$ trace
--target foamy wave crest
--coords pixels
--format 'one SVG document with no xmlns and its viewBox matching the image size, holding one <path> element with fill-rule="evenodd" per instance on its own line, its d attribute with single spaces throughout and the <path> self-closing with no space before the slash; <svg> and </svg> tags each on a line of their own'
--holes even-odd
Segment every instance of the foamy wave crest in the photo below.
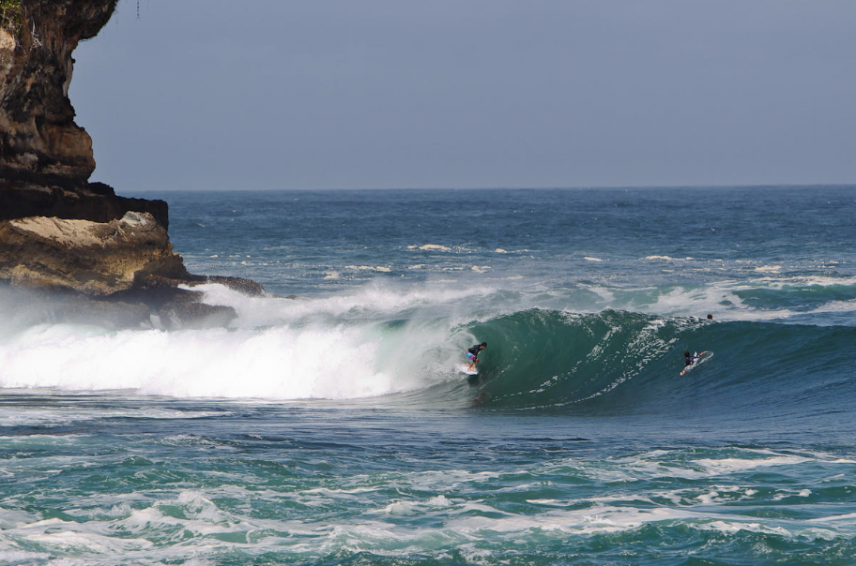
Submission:
<svg viewBox="0 0 856 566">
<path fill-rule="evenodd" d="M 433 337 L 434 331 L 416 328 L 390 332 L 382 325 L 292 327 L 280 326 L 257 329 L 213 329 L 166 332 L 159 330 L 128 330 L 114 331 L 74 325 L 44 325 L 35 327 L 0 345 L 0 388 L 51 388 L 70 391 L 98 391 L 128 389 L 147 395 L 200 398 L 252 398 L 287 400 L 319 398 L 350 399 L 377 396 L 423 388 L 456 376 L 435 369 L 449 363 L 458 351 Z M 426 355 L 409 355 L 413 351 L 420 353 L 426 345 L 435 347 Z"/>
<path fill-rule="evenodd" d="M 43 388 L 71 391 L 133 390 L 141 394 L 189 398 L 250 398 L 280 400 L 315 399 L 357 399 L 419 390 L 460 377 L 453 368 L 474 338 L 466 330 L 471 304 L 484 299 L 491 291 L 438 286 L 397 288 L 371 284 L 347 294 L 293 300 L 273 297 L 250 298 L 220 285 L 203 285 L 195 289 L 203 292 L 205 303 L 234 307 L 238 317 L 226 328 L 189 329 L 166 331 L 159 328 L 119 328 L 108 325 L 50 321 L 51 317 L 26 315 L 42 308 L 36 303 L 16 307 L 18 322 L 0 335 L 0 388 Z M 0 306 L 0 315 L 12 307 L 8 300 Z"/>
<path fill-rule="evenodd" d="M 273 298 L 254 298 L 243 295 L 220 285 L 201 285 L 193 288 L 204 293 L 204 302 L 215 305 L 232 306 L 239 315 L 235 326 L 250 327 L 284 324 L 294 324 L 308 320 L 338 318 L 380 318 L 398 315 L 408 309 L 429 308 L 432 314 L 455 312 L 462 303 L 469 305 L 488 296 L 495 291 L 491 288 L 459 288 L 452 286 L 427 287 L 423 286 L 397 289 L 378 284 L 371 284 L 348 293 L 319 298 L 300 298 L 296 300 Z"/>
</svg>

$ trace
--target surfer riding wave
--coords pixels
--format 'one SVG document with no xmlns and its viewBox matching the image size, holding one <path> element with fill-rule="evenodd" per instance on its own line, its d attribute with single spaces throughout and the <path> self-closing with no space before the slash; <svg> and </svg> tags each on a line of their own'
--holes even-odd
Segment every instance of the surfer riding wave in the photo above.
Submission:
<svg viewBox="0 0 856 566">
<path fill-rule="evenodd" d="M 470 348 L 466 352 L 466 356 L 470 362 L 470 364 L 468 367 L 468 371 L 472 372 L 476 372 L 476 367 L 479 360 L 478 356 L 481 351 L 487 348 L 487 342 L 482 342 L 481 344 L 477 344 Z"/>
</svg>

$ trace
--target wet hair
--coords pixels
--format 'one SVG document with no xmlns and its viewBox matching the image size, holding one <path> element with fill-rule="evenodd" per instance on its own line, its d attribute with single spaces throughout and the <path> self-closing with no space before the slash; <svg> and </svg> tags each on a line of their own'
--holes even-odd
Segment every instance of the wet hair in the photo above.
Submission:
<svg viewBox="0 0 856 566">
<path fill-rule="evenodd" d="M 488 343 L 484 342 L 480 344 L 481 347 L 486 348 L 487 348 L 487 344 Z"/>
<path fill-rule="evenodd" d="M 711 320 L 713 319 L 713 315 L 712 314 L 708 314 L 707 317 L 707 318 Z"/>
<path fill-rule="evenodd" d="M 690 357 L 691 355 L 689 351 L 685 351 L 684 355 L 686 356 L 684 357 Z"/>
</svg>

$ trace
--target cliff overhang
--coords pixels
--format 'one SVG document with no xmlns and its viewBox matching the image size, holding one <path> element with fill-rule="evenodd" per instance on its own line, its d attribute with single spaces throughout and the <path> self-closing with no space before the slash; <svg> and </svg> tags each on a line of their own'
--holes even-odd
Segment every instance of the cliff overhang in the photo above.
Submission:
<svg viewBox="0 0 856 566">
<path fill-rule="evenodd" d="M 118 0 L 0 0 L 0 284 L 32 290 L 74 294 L 79 300 L 145 305 L 149 315 L 183 324 L 213 317 L 224 321 L 235 315 L 233 309 L 200 304 L 200 294 L 186 287 L 214 280 L 249 294 L 263 294 L 261 286 L 247 280 L 196 276 L 188 273 L 180 256 L 174 252 L 168 237 L 168 207 L 165 201 L 120 197 L 108 185 L 88 181 L 95 169 L 91 137 L 74 121 L 75 113 L 68 96 L 74 65 L 73 52 L 81 40 L 94 38 L 114 13 Z"/>
</svg>

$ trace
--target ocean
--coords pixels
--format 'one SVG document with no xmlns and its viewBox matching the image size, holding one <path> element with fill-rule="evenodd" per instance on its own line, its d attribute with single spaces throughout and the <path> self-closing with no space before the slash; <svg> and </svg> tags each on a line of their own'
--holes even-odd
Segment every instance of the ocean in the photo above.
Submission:
<svg viewBox="0 0 856 566">
<path fill-rule="evenodd" d="M 164 320 L 129 329 L 98 321 L 68 322 L 63 301 L 28 301 L 15 289 L 0 290 L 0 564 L 57 565 L 631 565 L 635 566 L 856 565 L 856 244 L 856 186 L 695 188 L 163 192 L 135 195 L 169 202 L 171 240 L 192 273 L 246 277 L 263 284 L 269 295 L 252 299 L 217 285 L 202 286 L 208 303 L 232 306 L 239 316 L 227 327 L 165 329 Z M 488 342 L 473 379 L 459 372 L 467 347 Z M 709 353 L 683 377 L 684 351 Z"/>
</svg>

